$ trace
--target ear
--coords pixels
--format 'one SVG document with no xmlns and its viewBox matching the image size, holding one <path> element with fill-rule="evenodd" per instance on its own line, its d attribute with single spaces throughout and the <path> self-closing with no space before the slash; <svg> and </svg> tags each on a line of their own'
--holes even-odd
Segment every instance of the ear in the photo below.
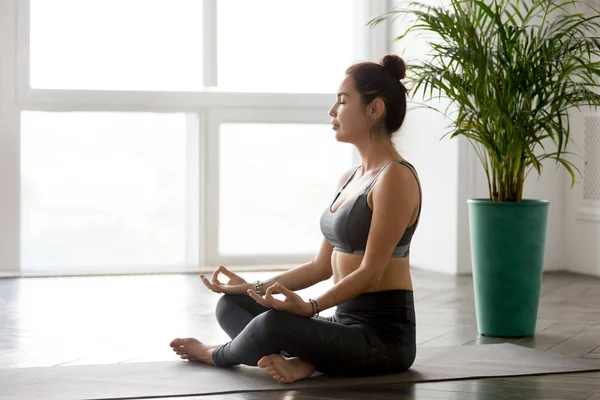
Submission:
<svg viewBox="0 0 600 400">
<path fill-rule="evenodd" d="M 385 104 L 384 102 L 381 98 L 377 98 L 372 101 L 370 109 L 370 118 L 373 120 L 379 120 L 383 117 L 385 110 Z"/>
</svg>

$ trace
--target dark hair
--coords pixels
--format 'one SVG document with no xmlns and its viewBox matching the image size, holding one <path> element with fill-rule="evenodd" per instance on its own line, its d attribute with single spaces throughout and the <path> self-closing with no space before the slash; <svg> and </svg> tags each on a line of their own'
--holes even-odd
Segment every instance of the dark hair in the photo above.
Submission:
<svg viewBox="0 0 600 400">
<path fill-rule="evenodd" d="M 363 104 L 370 104 L 375 98 L 379 97 L 384 101 L 386 108 L 385 121 L 385 127 L 390 136 L 400 128 L 405 118 L 407 107 L 407 90 L 400 80 L 404 79 L 406 75 L 406 66 L 402 58 L 393 54 L 388 54 L 381 59 L 379 64 L 372 62 L 362 62 L 352 65 L 346 70 L 346 74 L 353 77 L 356 89 L 360 93 Z"/>
</svg>

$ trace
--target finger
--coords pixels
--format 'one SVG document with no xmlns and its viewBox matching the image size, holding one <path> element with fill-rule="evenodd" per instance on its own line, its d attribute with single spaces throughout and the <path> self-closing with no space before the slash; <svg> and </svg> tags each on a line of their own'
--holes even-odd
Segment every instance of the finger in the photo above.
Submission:
<svg viewBox="0 0 600 400">
<path fill-rule="evenodd" d="M 265 296 L 264 298 L 260 298 L 261 300 L 261 304 L 267 307 L 278 310 L 285 311 L 289 308 L 289 304 L 284 301 L 277 299 L 271 296 Z"/>
<path fill-rule="evenodd" d="M 266 307 L 270 307 L 270 302 L 257 294 L 256 292 L 251 289 L 248 289 L 247 292 L 252 299 L 253 299 L 260 304 Z"/>
<path fill-rule="evenodd" d="M 218 277 L 219 273 L 221 273 L 230 279 L 231 279 L 236 276 L 236 274 L 229 271 L 224 265 L 220 265 L 217 269 L 213 274 L 213 282 L 214 282 L 218 281 Z"/>
<path fill-rule="evenodd" d="M 209 279 L 202 275 L 201 274 L 201 278 L 207 287 L 211 290 L 217 293 L 226 293 L 227 291 L 227 285 L 221 282 L 212 282 L 208 280 Z"/>
<path fill-rule="evenodd" d="M 201 278 L 206 287 L 212 291 L 216 293 L 219 293 L 219 290 L 209 281 L 208 280 L 205 276 L 201 275 Z"/>
<path fill-rule="evenodd" d="M 219 274 L 222 273 L 222 268 L 224 268 L 224 266 L 223 265 L 219 265 L 215 271 L 213 272 L 212 277 L 212 283 L 216 283 L 219 282 L 218 279 Z"/>
<path fill-rule="evenodd" d="M 200 275 L 200 277 L 202 281 L 205 285 L 206 286 L 210 289 L 212 290 L 212 286 L 210 282 L 208 280 L 204 275 Z"/>
<path fill-rule="evenodd" d="M 280 293 L 289 298 L 295 296 L 293 295 L 297 295 L 294 292 L 288 289 L 282 285 L 278 282 L 276 282 L 272 287 Z"/>
<path fill-rule="evenodd" d="M 265 292 L 264 298 L 272 298 L 272 294 L 275 289 L 274 285 L 270 286 L 269 286 Z"/>
<path fill-rule="evenodd" d="M 200 275 L 200 277 L 202 281 L 208 289 L 213 290 L 214 290 L 212 285 L 210 281 L 208 281 L 208 280 L 204 275 Z"/>
</svg>

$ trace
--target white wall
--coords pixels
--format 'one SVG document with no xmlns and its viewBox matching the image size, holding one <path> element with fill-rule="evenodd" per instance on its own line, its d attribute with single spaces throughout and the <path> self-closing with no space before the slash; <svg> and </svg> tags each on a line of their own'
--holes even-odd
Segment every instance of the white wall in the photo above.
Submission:
<svg viewBox="0 0 600 400">
<path fill-rule="evenodd" d="M 422 185 L 423 196 L 422 213 L 419 226 L 411 246 L 411 262 L 415 267 L 452 274 L 457 270 L 457 205 L 459 180 L 458 169 L 458 141 L 440 140 L 446 123 L 443 117 L 430 110 L 410 110 L 396 142 L 398 151 L 414 165 L 418 172 Z"/>
<path fill-rule="evenodd" d="M 459 158 L 459 141 L 441 140 L 449 121 L 439 113 L 422 108 L 413 103 L 409 107 L 406 119 L 396 141 L 397 150 L 417 169 L 422 183 L 423 197 L 422 213 L 419 228 L 414 237 L 411 247 L 411 264 L 415 267 L 444 273 L 453 274 L 457 272 L 457 255 L 459 238 L 457 234 L 457 207 L 459 180 L 458 162 Z M 391 50 L 408 61 L 412 58 L 423 56 L 426 48 L 422 40 L 415 37 L 409 37 L 400 42 L 392 43 Z M 402 21 L 398 20 L 388 29 L 393 39 L 403 32 L 406 26 Z M 390 7 L 400 7 L 403 1 L 392 0 Z M 412 102 L 422 102 L 420 98 L 411 96 Z M 444 107 L 444 104 L 429 104 Z"/>
<path fill-rule="evenodd" d="M 595 161 L 600 155 L 600 110 L 583 109 L 580 111 L 574 110 L 571 115 L 572 127 L 572 142 L 571 149 L 579 156 L 570 158 L 583 174 L 583 179 L 579 179 L 575 186 L 571 188 L 570 176 L 566 173 L 562 185 L 564 193 L 564 238 L 565 256 L 569 271 L 589 275 L 600 277 L 600 198 L 587 194 L 587 200 L 584 189 L 586 180 L 598 190 L 600 186 L 600 169 L 586 171 L 585 161 L 589 161 L 590 154 L 595 154 Z M 588 141 L 586 144 L 586 120 L 590 121 Z M 600 0 L 589 3 L 596 8 L 600 8 Z M 586 11 L 590 16 L 593 11 L 587 9 Z"/>
<path fill-rule="evenodd" d="M 600 276 L 600 202 L 586 201 L 584 197 L 584 179 L 579 179 L 575 186 L 571 188 L 570 176 L 566 175 L 562 183 L 562 189 L 565 194 L 564 234 L 566 258 L 570 271 L 588 275 Z M 594 174 L 585 175 L 584 155 L 585 131 L 585 118 L 597 119 L 596 128 L 593 134 L 597 137 L 595 143 L 600 144 L 600 111 L 596 112 L 572 112 L 572 130 L 573 150 L 580 155 L 571 159 L 584 174 L 584 178 L 595 181 L 596 185 L 600 185 L 600 170 Z M 598 144 L 596 149 L 600 148 Z"/>
</svg>

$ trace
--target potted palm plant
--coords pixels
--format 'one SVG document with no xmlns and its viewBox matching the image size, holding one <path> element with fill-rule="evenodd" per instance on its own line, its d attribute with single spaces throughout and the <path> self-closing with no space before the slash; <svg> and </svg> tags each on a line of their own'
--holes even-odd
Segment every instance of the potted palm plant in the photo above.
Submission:
<svg viewBox="0 0 600 400">
<path fill-rule="evenodd" d="M 414 62 L 408 60 L 408 78 L 414 91 L 423 93 L 425 101 L 445 97 L 451 107 L 440 111 L 451 119 L 449 138 L 465 137 L 475 150 L 487 177 L 489 197 L 468 200 L 475 303 L 478 329 L 481 335 L 504 337 L 532 336 L 535 332 L 542 278 L 549 202 L 542 199 L 523 199 L 524 183 L 531 171 L 541 175 L 544 160 L 553 160 L 568 171 L 574 184 L 579 171 L 567 155 L 570 138 L 569 112 L 575 108 L 599 106 L 600 56 L 600 13 L 584 3 L 574 0 L 447 0 L 444 7 L 413 1 L 403 9 L 392 10 L 370 21 L 368 25 L 372 27 L 384 21 L 408 17 L 409 27 L 395 40 L 400 41 L 410 33 L 430 36 L 427 47 L 430 55 Z"/>
</svg>

